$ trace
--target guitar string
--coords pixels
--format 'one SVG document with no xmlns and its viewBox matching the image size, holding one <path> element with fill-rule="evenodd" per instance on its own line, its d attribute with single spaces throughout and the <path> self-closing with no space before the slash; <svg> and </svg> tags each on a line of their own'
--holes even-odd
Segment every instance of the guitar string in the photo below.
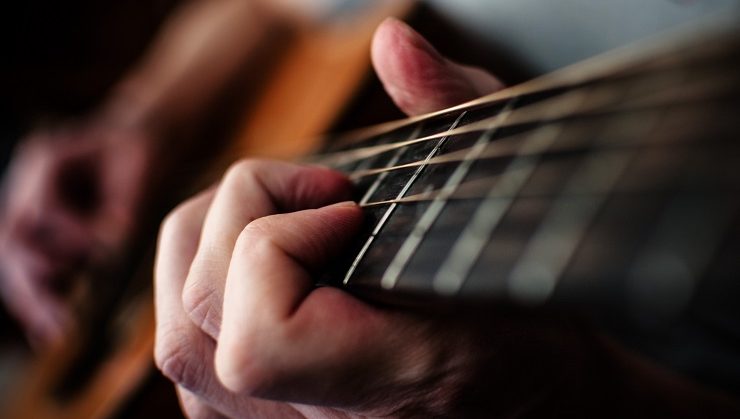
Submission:
<svg viewBox="0 0 740 419">
<path fill-rule="evenodd" d="M 478 132 L 489 127 L 499 115 L 497 114 L 455 129 L 450 132 L 444 131 L 417 138 L 387 144 L 368 146 L 342 151 L 313 156 L 311 162 L 335 167 L 348 164 L 396 149 L 419 143 L 431 141 L 449 135 L 459 135 L 474 132 Z M 542 109 L 557 109 L 561 103 L 569 102 L 572 96 L 579 93 L 575 91 L 534 103 L 529 104 L 513 110 L 509 114 L 509 121 L 499 128 L 504 128 L 518 124 L 537 121 L 536 113 Z"/>
<path fill-rule="evenodd" d="M 707 62 L 713 56 L 725 57 L 727 47 L 724 43 L 729 39 L 735 39 L 734 22 L 726 27 L 719 25 L 707 25 L 698 37 L 695 31 L 678 32 L 669 36 L 660 36 L 643 41 L 640 48 L 622 47 L 525 82 L 456 106 L 426 114 L 355 130 L 333 137 L 338 144 L 351 145 L 406 126 L 450 112 L 468 110 L 476 106 L 506 101 L 516 97 L 521 97 L 551 89 L 561 89 L 596 81 L 622 76 L 637 75 L 650 71 L 658 72 L 667 71 L 690 64 Z M 677 39 L 688 45 L 702 46 L 696 50 L 702 52 L 687 57 L 682 50 L 676 49 Z M 701 39 L 714 41 L 708 44 L 703 43 Z M 723 37 L 727 32 L 731 32 L 729 37 Z M 720 38 L 723 42 L 715 42 Z"/>
<path fill-rule="evenodd" d="M 557 122 L 563 118 L 572 119 L 582 117 L 611 116 L 615 114 L 633 111 L 639 111 L 655 107 L 668 106 L 673 107 L 694 105 L 697 100 L 706 99 L 706 93 L 709 89 L 720 92 L 725 91 L 728 84 L 736 81 L 728 76 L 725 80 L 715 81 L 694 87 L 688 86 L 680 90 L 659 95 L 652 95 L 648 99 L 637 98 L 624 103 L 620 103 L 621 106 L 603 112 L 583 111 L 576 114 L 569 114 L 557 115 L 550 120 L 544 120 L 525 114 L 512 115 L 509 122 L 500 128 L 504 128 L 538 122 L 543 123 Z M 327 162 L 336 165 L 347 164 L 351 162 L 375 156 L 397 148 L 433 140 L 438 138 L 442 135 L 459 135 L 481 131 L 497 117 L 493 116 L 458 128 L 453 132 L 431 135 L 401 142 L 369 147 L 345 152 L 345 156 L 339 157 L 338 162 Z"/>
<path fill-rule="evenodd" d="M 661 92 L 651 92 L 646 96 L 631 98 L 610 109 L 606 107 L 621 90 L 613 86 L 594 91 L 592 96 L 597 98 L 587 104 L 577 113 L 568 112 L 552 113 L 553 108 L 567 108 L 563 104 L 568 102 L 578 92 L 570 92 L 554 98 L 550 98 L 511 111 L 509 120 L 499 128 L 505 128 L 533 123 L 546 123 L 560 120 L 613 114 L 641 110 L 648 108 L 667 106 L 671 107 L 692 105 L 699 101 L 713 97 L 710 93 L 727 92 L 727 87 L 736 84 L 735 76 L 727 75 L 726 77 L 707 80 L 703 79 L 682 85 L 679 90 L 666 85 Z M 310 162 L 335 167 L 352 163 L 400 148 L 441 138 L 445 136 L 454 136 L 483 131 L 496 119 L 496 115 L 455 129 L 449 132 L 442 132 L 403 141 L 366 147 L 314 156 Z M 550 120 L 544 121 L 538 116 L 546 110 L 551 115 Z"/>
<path fill-rule="evenodd" d="M 411 202 L 414 201 L 429 201 L 439 199 L 439 194 L 442 190 L 433 191 L 426 191 L 420 194 L 407 196 L 399 200 L 392 200 L 384 202 L 366 202 L 367 206 L 371 206 L 392 203 L 399 203 L 405 201 Z M 462 199 L 474 197 L 478 195 L 475 191 L 474 185 L 471 180 L 471 183 L 465 183 L 463 190 L 453 196 L 446 198 L 453 199 Z M 485 185 L 485 190 L 489 191 L 492 180 L 497 178 L 493 176 L 486 179 L 478 179 L 477 182 L 481 185 Z M 635 189 L 629 190 L 625 188 L 625 192 L 632 192 L 636 193 L 641 191 Z M 550 194 L 550 197 L 562 197 L 561 193 Z M 608 193 L 603 191 L 589 191 L 592 193 Z M 607 191 L 613 193 L 615 189 L 611 188 Z M 543 197 L 548 196 L 544 194 L 538 194 L 538 196 Z M 535 197 L 534 193 L 528 196 Z M 668 96 L 674 95 L 672 91 Z M 667 99 L 664 98 L 661 100 L 665 101 Z M 467 193 L 468 196 L 463 196 Z M 476 197 L 481 198 L 481 196 Z"/>
<path fill-rule="evenodd" d="M 562 274 L 585 235 L 589 225 L 610 196 L 615 196 L 617 187 L 625 172 L 641 153 L 634 149 L 622 149 L 618 152 L 598 151 L 587 154 L 581 159 L 573 172 L 564 177 L 565 183 L 561 192 L 553 198 L 550 208 L 539 223 L 509 274 L 506 282 L 509 295 L 516 300 L 533 304 L 543 303 L 549 299 L 561 279 Z M 638 123 L 611 123 L 601 128 L 606 132 L 618 131 L 620 136 L 631 138 L 643 138 L 656 126 L 652 116 Z M 596 136 L 592 143 L 597 146 L 606 143 L 606 137 Z M 582 195 L 574 201 L 573 195 Z M 643 186 L 652 180 L 646 180 L 641 186 Z M 658 135 L 667 135 L 665 131 Z"/>
<path fill-rule="evenodd" d="M 714 73 L 720 72 L 733 77 L 724 67 L 708 59 L 713 56 L 712 49 L 707 47 L 703 50 L 707 57 L 699 62 L 678 54 L 673 54 L 661 59 L 654 57 L 640 66 L 617 69 L 607 74 L 599 74 L 588 77 L 579 77 L 566 74 L 570 72 L 575 74 L 585 73 L 582 68 L 564 69 L 560 75 L 565 77 L 554 77 L 546 76 L 526 82 L 451 108 L 445 109 L 428 114 L 385 123 L 370 127 L 358 129 L 334 137 L 334 143 L 346 146 L 354 145 L 371 140 L 374 136 L 384 134 L 422 120 L 427 120 L 446 113 L 464 110 L 470 110 L 476 106 L 487 105 L 508 101 L 515 97 L 522 97 L 553 90 L 585 88 L 596 83 L 632 82 L 635 78 L 650 79 L 657 79 L 670 78 L 677 73 L 683 73 L 689 65 L 693 74 Z M 714 76 L 710 74 L 703 78 L 711 78 Z"/>
<path fill-rule="evenodd" d="M 690 138 L 684 127 L 672 127 L 674 130 L 666 129 L 661 131 L 664 138 L 670 138 L 670 141 L 662 140 L 654 140 L 648 143 L 609 144 L 610 138 L 601 138 L 602 145 L 596 146 L 589 146 L 585 137 L 579 139 L 579 143 L 571 146 L 562 146 L 562 143 L 550 148 L 548 152 L 523 152 L 521 155 L 544 156 L 582 151 L 594 153 L 620 153 L 638 150 L 642 151 L 651 149 L 655 150 L 666 149 L 663 155 L 667 158 L 668 154 L 685 152 L 689 149 L 696 147 L 707 149 L 713 144 L 719 144 L 728 140 L 732 141 L 732 138 L 714 137 L 710 140 L 699 143 L 679 137 L 683 135 Z M 446 196 L 450 199 L 464 200 L 469 199 L 479 199 L 485 197 L 492 185 L 499 180 L 501 173 L 461 182 L 454 193 Z M 396 199 L 373 201 L 367 201 L 360 203 L 360 207 L 372 207 L 400 203 L 408 203 L 428 201 L 438 199 L 445 191 L 443 187 Z M 431 165 L 448 163 L 447 158 L 442 157 L 430 160 L 427 164 Z M 546 161 L 538 164 L 557 164 L 557 161 Z M 484 160 L 486 152 L 484 151 L 479 157 Z M 634 188 L 635 192 L 646 188 Z M 643 185 L 649 185 L 648 178 Z M 492 152 L 489 157 L 497 157 Z M 458 161 L 457 157 L 448 161 Z M 553 129 L 559 129 L 555 126 L 549 127 Z M 524 170 L 521 166 L 518 170 Z"/>
<path fill-rule="evenodd" d="M 485 149 L 477 156 L 476 160 L 486 160 L 511 157 L 521 141 L 528 137 L 533 132 L 526 132 L 505 137 L 486 145 Z M 350 180 L 357 181 L 365 177 L 395 171 L 414 168 L 422 165 L 421 160 L 378 168 L 356 170 L 348 173 Z M 463 161 L 470 150 L 470 147 L 438 155 L 424 164 L 432 166 L 458 162 Z M 550 151 L 554 153 L 564 153 L 584 150 L 584 146 L 579 143 L 575 143 L 578 137 L 563 137 Z M 662 146 L 649 139 L 639 139 L 643 144 L 625 143 L 616 143 L 605 146 L 599 146 L 599 148 L 642 147 L 648 148 Z M 550 123 L 545 126 L 574 128 L 577 124 L 588 124 L 593 122 L 589 120 L 577 120 L 575 121 L 558 121 Z M 676 135 L 681 134 L 680 129 L 675 127 Z M 613 142 L 625 140 L 622 138 L 614 138 Z M 661 109 L 654 109 L 651 113 L 659 113 Z M 649 114 L 643 114 L 642 117 Z"/>
<path fill-rule="evenodd" d="M 434 223 L 446 208 L 449 201 L 445 198 L 453 193 L 466 177 L 476 161 L 478 156 L 482 153 L 498 131 L 497 127 L 505 121 L 516 102 L 515 98 L 497 115 L 498 117 L 492 125 L 480 135 L 473 145 L 467 149 L 461 160 L 447 177 L 443 187 L 437 195 L 435 200 L 426 209 L 417 221 L 410 233 L 403 242 L 390 264 L 386 269 L 381 278 L 381 287 L 388 289 L 394 288 L 401 274 L 405 269 L 410 260 L 416 252 Z M 426 187 L 433 189 L 432 184 Z"/>
<path fill-rule="evenodd" d="M 656 191 L 670 191 L 671 187 L 660 186 L 656 188 L 655 183 L 644 182 L 636 187 L 631 183 L 626 186 L 617 186 L 614 181 L 607 179 L 605 188 L 591 186 L 587 187 L 580 181 L 573 183 L 568 191 L 525 193 L 519 192 L 515 194 L 505 193 L 491 193 L 491 185 L 499 182 L 501 174 L 462 183 L 457 187 L 455 192 L 451 193 L 445 188 L 434 190 L 427 190 L 421 193 L 407 196 L 401 199 L 371 202 L 366 202 L 363 207 L 367 207 L 415 202 L 435 202 L 441 199 L 446 201 L 468 199 L 491 199 L 496 201 L 516 199 L 558 199 L 561 204 L 571 206 L 570 199 L 577 199 L 576 203 L 581 205 L 585 202 L 591 203 L 604 201 L 608 195 L 619 195 L 630 194 L 635 195 L 631 199 L 641 196 L 654 196 Z M 605 157 L 609 160 L 615 159 L 624 163 L 629 161 L 629 156 L 635 155 L 636 150 L 646 148 L 650 146 L 663 146 L 666 140 L 659 140 L 654 144 L 633 144 L 626 146 L 619 145 L 614 151 L 610 151 L 611 145 L 595 147 L 576 147 L 580 149 L 596 149 L 593 158 L 602 161 Z M 660 130 L 663 136 L 671 139 L 670 145 L 673 152 L 677 149 L 675 139 L 672 130 Z M 645 133 L 649 132 L 653 124 L 643 124 L 638 122 L 637 126 L 631 125 Z M 711 192 L 719 196 L 726 196 L 730 189 L 720 192 L 716 190 Z M 653 138 L 646 135 L 628 135 L 629 138 Z M 534 164 L 527 167 L 519 167 L 520 171 L 530 171 Z M 609 142 L 609 136 L 600 138 L 599 143 Z M 537 152 L 532 154 L 539 156 L 550 153 Z M 516 176 L 513 170 L 508 170 L 506 174 Z M 701 190 L 701 197 L 707 196 L 706 190 Z M 658 116 L 654 114 L 648 118 L 642 117 L 640 121 Z M 388 284 L 381 282 L 381 286 L 388 288 Z M 397 278 L 393 277 L 394 281 L 389 284 L 394 286 Z M 438 291 L 449 290 L 445 287 L 441 287 Z M 559 130 L 552 124 L 549 128 Z M 735 187 L 731 192 L 740 192 Z M 684 191 L 685 196 L 692 192 Z M 614 130 L 606 130 L 608 134 Z M 581 177 L 575 176 L 576 181 Z M 614 137 L 623 137 L 618 134 Z M 706 142 L 700 145 L 707 146 Z M 559 258 L 556 262 L 562 262 Z M 599 170 L 604 169 L 599 166 Z"/>
<path fill-rule="evenodd" d="M 369 208 L 395 204 L 404 204 L 434 201 L 444 194 L 444 199 L 452 201 L 487 199 L 507 199 L 511 198 L 532 199 L 548 199 L 558 197 L 574 198 L 604 195 L 609 193 L 653 196 L 656 192 L 672 190 L 670 188 L 660 189 L 652 188 L 644 184 L 638 187 L 616 187 L 610 189 L 563 193 L 562 191 L 557 192 L 521 193 L 514 195 L 501 194 L 497 195 L 489 195 L 491 185 L 499 179 L 501 175 L 495 175 L 464 182 L 459 185 L 459 190 L 451 194 L 447 193 L 443 188 L 436 189 L 406 196 L 402 198 L 367 202 L 358 205 L 362 208 Z M 697 194 L 703 196 L 724 194 L 728 192 L 740 193 L 739 189 L 714 189 L 709 192 L 705 190 L 697 191 Z M 684 191 L 684 194 L 690 194 L 690 191 Z"/>
<path fill-rule="evenodd" d="M 357 267 L 362 260 L 372 244 L 376 235 L 378 234 L 385 224 L 390 218 L 395 209 L 395 205 L 391 205 L 385 212 L 385 213 L 375 226 L 371 235 L 367 240 L 355 258 L 352 264 L 342 280 L 342 284 L 348 284 Z M 398 198 L 404 197 L 421 174 L 423 170 L 423 165 L 415 170 L 403 187 L 396 196 Z M 447 140 L 444 136 L 427 154 L 426 159 L 431 159 L 437 154 Z M 449 127 L 450 130 L 455 129 L 466 114 L 464 110 Z M 421 130 L 421 124 L 416 129 Z M 412 137 L 416 134 L 412 132 Z"/>
</svg>

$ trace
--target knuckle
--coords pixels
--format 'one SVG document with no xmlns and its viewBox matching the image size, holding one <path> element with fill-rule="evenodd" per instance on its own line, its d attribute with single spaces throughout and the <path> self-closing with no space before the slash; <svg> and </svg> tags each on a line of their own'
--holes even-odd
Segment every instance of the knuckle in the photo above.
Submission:
<svg viewBox="0 0 740 419">
<path fill-rule="evenodd" d="M 273 235 L 273 231 L 274 225 L 272 217 L 263 217 L 249 223 L 238 236 L 234 249 L 234 254 L 245 255 L 251 255 L 257 258 L 262 258 L 267 257 L 275 250 L 276 246 Z"/>
<path fill-rule="evenodd" d="M 260 170 L 262 163 L 262 161 L 258 159 L 243 159 L 233 163 L 232 163 L 225 173 L 223 183 L 226 184 L 230 184 L 234 182 L 242 182 L 245 177 L 251 177 L 256 175 Z"/>
<path fill-rule="evenodd" d="M 174 241 L 178 241 L 186 232 L 194 212 L 197 204 L 195 198 L 193 198 L 179 205 L 166 216 L 162 222 L 160 230 L 160 234 L 161 240 Z"/>
<path fill-rule="evenodd" d="M 183 308 L 191 320 L 201 329 L 212 335 L 216 335 L 219 328 L 220 318 L 220 314 L 217 308 L 220 302 L 216 290 L 210 287 L 200 285 L 199 281 L 194 284 L 188 282 L 183 290 L 182 297 Z"/>
<path fill-rule="evenodd" d="M 267 217 L 262 217 L 252 221 L 243 228 L 237 239 L 237 243 L 247 244 L 265 240 L 270 237 L 269 221 L 267 221 Z"/>
<path fill-rule="evenodd" d="M 277 371 L 269 366 L 268 357 L 262 356 L 259 350 L 255 350 L 253 345 L 240 345 L 236 348 L 231 348 L 225 351 L 217 365 L 216 371 L 219 378 L 230 390 L 241 394 L 245 394 L 256 397 L 269 397 L 272 385 L 275 383 L 277 376 Z"/>
<path fill-rule="evenodd" d="M 196 391 L 199 387 L 205 372 L 202 363 L 195 359 L 195 355 L 192 348 L 182 342 L 167 337 L 164 339 L 158 339 L 155 345 L 155 352 L 154 357 L 157 368 L 170 380 L 188 389 Z"/>
<path fill-rule="evenodd" d="M 176 240 L 182 230 L 185 223 L 185 215 L 181 208 L 177 208 L 169 213 L 164 219 L 160 228 L 160 242 Z"/>
</svg>

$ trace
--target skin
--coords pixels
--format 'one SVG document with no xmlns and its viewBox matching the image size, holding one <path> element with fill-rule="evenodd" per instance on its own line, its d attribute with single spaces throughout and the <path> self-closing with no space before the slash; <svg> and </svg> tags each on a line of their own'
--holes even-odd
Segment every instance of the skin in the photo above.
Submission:
<svg viewBox="0 0 740 419">
<path fill-rule="evenodd" d="M 267 31 L 284 20 L 260 1 L 224 0 L 186 2 L 166 23 L 143 58 L 111 90 L 107 99 L 91 114 L 74 121 L 63 121 L 54 126 L 38 127 L 20 142 L 3 183 L 0 198 L 0 294 L 11 314 L 20 322 L 34 348 L 41 350 L 62 343 L 76 323 L 70 289 L 81 286 L 78 273 L 86 267 L 104 266 L 120 254 L 137 227 L 136 221 L 146 209 L 145 199 L 174 166 L 180 152 L 190 145 L 174 142 L 200 121 L 211 102 L 265 40 Z"/>
<path fill-rule="evenodd" d="M 74 272 L 86 264 L 105 260 L 113 255 L 135 224 L 135 217 L 152 165 L 151 138 L 143 131 L 90 124 L 40 131 L 27 138 L 17 151 L 4 182 L 0 229 L 0 289 L 9 309 L 21 322 L 27 331 L 31 342 L 40 347 L 49 342 L 60 341 L 72 322 L 71 314 L 64 298 Z"/>
<path fill-rule="evenodd" d="M 486 311 L 459 315 L 416 313 L 369 305 L 339 290 L 312 287 L 313 275 L 329 262 L 353 236 L 362 222 L 362 210 L 348 200 L 351 186 L 342 175 L 324 168 L 261 160 L 244 160 L 234 165 L 217 185 L 184 203 L 169 215 L 161 228 L 155 272 L 157 332 L 155 350 L 156 365 L 176 384 L 184 412 L 191 417 L 549 417 L 686 417 L 709 412 L 717 417 L 731 417 L 738 412 L 731 403 L 637 357 L 565 314 L 518 311 L 490 306 Z M 410 115 L 435 110 L 490 92 L 502 86 L 492 75 L 445 60 L 423 39 L 403 23 L 390 18 L 377 29 L 371 55 L 383 85 L 397 104 Z"/>
</svg>

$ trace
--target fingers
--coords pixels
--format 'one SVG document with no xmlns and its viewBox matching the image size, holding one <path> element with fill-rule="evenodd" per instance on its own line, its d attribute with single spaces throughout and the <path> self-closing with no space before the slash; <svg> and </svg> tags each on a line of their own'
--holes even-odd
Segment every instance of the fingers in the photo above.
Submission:
<svg viewBox="0 0 740 419">
<path fill-rule="evenodd" d="M 393 330 L 406 332 L 402 321 L 389 327 L 392 320 L 397 320 L 339 290 L 330 288 L 312 289 L 312 271 L 326 263 L 338 254 L 361 225 L 362 214 L 359 207 L 349 202 L 317 209 L 265 217 L 250 224 L 239 237 L 229 269 L 224 302 L 223 324 L 216 353 L 216 371 L 221 382 L 230 390 L 261 397 L 321 405 L 358 404 L 369 403 L 366 390 L 379 382 L 360 378 L 366 368 L 377 368 L 378 374 L 391 383 L 402 367 L 391 362 L 408 360 L 399 336 Z M 400 351 L 389 356 L 388 347 Z"/>
<path fill-rule="evenodd" d="M 155 268 L 155 295 L 156 309 L 155 362 L 164 375 L 184 389 L 199 395 L 202 402 L 219 406 L 222 411 L 232 414 L 248 408 L 249 402 L 238 398 L 220 385 L 213 372 L 213 352 L 215 348 L 215 342 L 192 322 L 183 308 L 181 297 L 186 275 L 197 249 L 202 224 L 215 192 L 210 190 L 183 204 L 170 215 L 163 224 L 159 240 L 157 260 Z"/>
<path fill-rule="evenodd" d="M 311 271 L 340 251 L 341 247 L 358 227 L 361 217 L 360 209 L 352 203 L 343 203 L 320 209 L 265 217 L 252 223 L 245 228 L 238 240 L 227 279 L 224 304 L 224 322 L 216 357 L 216 368 L 220 379 L 228 388 L 238 392 L 246 390 L 252 393 L 261 394 L 259 387 L 264 378 L 264 372 L 272 368 L 264 363 L 270 358 L 280 358 L 274 362 L 292 362 L 285 353 L 294 345 L 306 351 L 312 349 L 284 334 L 304 299 L 312 289 Z M 250 384 L 260 382 L 255 386 Z"/>
<path fill-rule="evenodd" d="M 183 309 L 181 300 L 182 286 L 198 244 L 200 235 L 200 227 L 213 195 L 213 191 L 209 191 L 180 205 L 164 222 L 160 234 L 155 269 L 155 312 L 157 325 L 155 339 L 155 361 L 164 374 L 177 383 L 182 383 L 188 388 L 199 387 L 200 381 L 190 377 L 184 377 L 185 367 L 196 361 L 198 353 L 206 351 L 214 344 L 192 324 Z M 192 346 L 192 353 L 185 352 L 187 344 Z"/>
<path fill-rule="evenodd" d="M 213 369 L 216 340 L 201 328 L 202 319 L 195 319 L 187 304 L 186 281 L 196 281 L 191 291 L 202 292 L 198 287 L 205 286 L 210 291 L 208 304 L 220 312 L 223 290 L 215 288 L 226 281 L 213 273 L 227 271 L 236 236 L 230 244 L 227 239 L 234 229 L 237 237 L 246 225 L 239 224 L 250 222 L 266 213 L 320 205 L 322 201 L 349 194 L 345 178 L 327 169 L 258 161 L 235 166 L 215 190 L 205 193 L 182 205 L 167 218 L 161 231 L 155 273 L 155 288 L 157 327 L 155 350 L 155 359 L 158 366 L 168 378 L 198 397 L 197 401 L 186 395 L 182 402 L 199 414 L 210 414 L 203 403 L 229 416 L 263 417 L 278 414 L 282 417 L 293 417 L 297 413 L 288 405 L 251 398 L 247 394 L 228 391 L 218 380 Z M 224 255 L 218 252 L 226 250 L 225 267 L 219 266 Z M 198 272 L 197 263 L 202 263 L 203 270 Z M 201 277 L 194 277 L 194 273 L 207 273 Z"/>
<path fill-rule="evenodd" d="M 386 90 L 397 105 L 410 116 L 431 112 L 458 104 L 501 89 L 504 85 L 493 76 L 480 69 L 457 64 L 441 56 L 425 39 L 404 23 L 394 18 L 389 18 L 380 25 L 375 34 L 371 50 L 374 67 Z"/>
<path fill-rule="evenodd" d="M 228 171 L 219 187 L 204 224 L 201 241 L 189 272 L 183 292 L 184 305 L 192 320 L 213 338 L 217 338 L 220 327 L 224 285 L 235 242 L 245 226 L 254 220 L 276 212 L 307 208 L 312 208 L 350 198 L 351 186 L 345 178 L 337 173 L 323 168 L 302 166 L 284 163 L 249 160 L 235 165 Z"/>
<path fill-rule="evenodd" d="M 71 322 L 69 310 L 37 280 L 35 272 L 35 264 L 33 260 L 28 260 L 26 254 L 19 255 L 17 251 L 10 252 L 4 249 L 0 258 L 0 292 L 10 313 L 20 322 L 33 349 L 42 350 L 52 345 L 62 342 L 66 332 L 70 327 Z"/>
<path fill-rule="evenodd" d="M 59 291 L 64 288 L 66 272 L 78 263 L 90 243 L 87 232 L 80 224 L 59 209 L 53 187 L 55 161 L 49 140 L 31 138 L 28 142 L 21 145 L 3 183 L 0 228 L 0 270 L 2 274 L 2 293 L 10 311 L 22 324 L 32 344 L 40 349 L 51 344 L 58 343 L 72 325 L 69 308 L 64 306 Z"/>
</svg>

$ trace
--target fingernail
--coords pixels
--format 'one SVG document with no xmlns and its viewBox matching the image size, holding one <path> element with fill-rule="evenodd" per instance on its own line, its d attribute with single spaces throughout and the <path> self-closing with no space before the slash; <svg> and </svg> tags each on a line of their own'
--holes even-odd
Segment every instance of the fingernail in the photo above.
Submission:
<svg viewBox="0 0 740 419">
<path fill-rule="evenodd" d="M 341 202 L 331 205 L 331 207 L 341 208 L 350 207 L 358 207 L 358 205 L 356 202 L 352 201 L 345 201 Z"/>
</svg>

